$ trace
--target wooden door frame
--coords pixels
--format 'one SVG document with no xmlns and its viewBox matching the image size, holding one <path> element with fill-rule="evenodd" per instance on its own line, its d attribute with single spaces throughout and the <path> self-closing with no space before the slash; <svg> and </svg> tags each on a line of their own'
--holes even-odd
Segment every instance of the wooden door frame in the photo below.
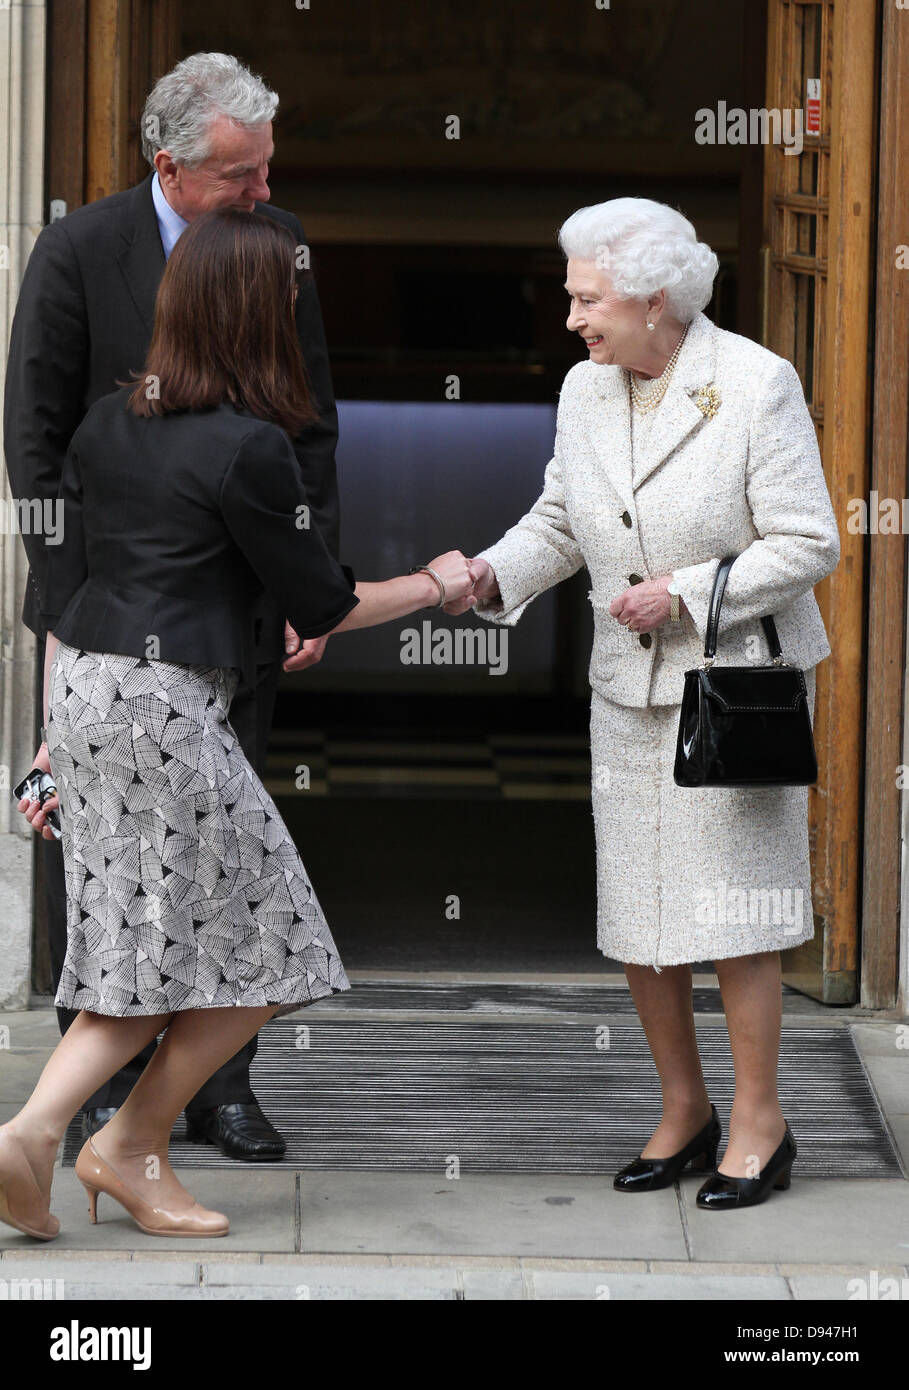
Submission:
<svg viewBox="0 0 909 1390">
<path fill-rule="evenodd" d="M 179 0 L 48 0 L 48 91 L 46 161 L 46 198 L 64 200 L 68 211 L 136 184 L 149 172 L 138 141 L 139 117 L 152 84 L 176 63 L 179 50 Z"/>
<path fill-rule="evenodd" d="M 786 980 L 834 1005 L 858 1000 L 865 731 L 864 727 L 867 537 L 846 531 L 850 500 L 866 495 L 870 471 L 871 376 L 870 333 L 873 288 L 879 81 L 878 36 L 881 0 L 769 0 L 766 108 L 805 110 L 804 78 L 821 78 L 821 133 L 804 137 L 805 158 L 817 158 L 818 180 L 814 192 L 801 192 L 801 168 L 772 145 L 767 150 L 764 232 L 767 290 L 764 303 L 765 343 L 774 350 L 798 357 L 798 368 L 812 377 L 803 381 L 820 439 L 825 474 L 840 531 L 841 557 L 837 569 L 818 584 L 816 591 L 832 654 L 818 665 L 815 722 L 820 777 L 810 793 L 813 904 L 817 929 L 814 941 L 784 954 Z M 823 29 L 819 66 L 805 48 L 812 11 Z M 814 286 L 814 316 L 803 306 L 802 296 Z M 814 241 L 802 241 L 813 218 Z M 802 342 L 803 325 L 812 329 Z"/>
<path fill-rule="evenodd" d="M 761 342 L 763 309 L 762 252 L 764 228 L 765 147 L 758 141 L 742 147 L 738 228 L 737 333 Z M 768 0 L 747 0 L 743 17 L 742 43 L 743 105 L 746 110 L 763 108 L 767 80 Z"/>
<path fill-rule="evenodd" d="M 841 558 L 837 571 L 823 582 L 832 654 L 826 680 L 819 681 L 818 694 L 826 702 L 826 778 L 824 856 L 819 866 L 828 913 L 825 961 L 832 978 L 853 981 L 842 1002 L 855 1002 L 859 994 L 862 858 L 865 835 L 862 814 L 866 786 L 864 748 L 867 582 L 867 537 L 846 531 L 849 500 L 865 495 L 870 474 L 870 450 L 873 286 L 874 282 L 879 82 L 878 36 L 881 0 L 839 0 L 834 12 L 833 116 L 831 141 L 830 238 L 828 257 L 824 461 L 841 535 Z"/>
<path fill-rule="evenodd" d="M 892 1008 L 898 1000 L 900 959 L 901 796 L 895 770 L 908 759 L 903 737 L 907 644 L 907 538 L 901 534 L 869 536 L 869 600 L 867 657 L 861 1003 L 870 1008 Z M 909 465 L 909 271 L 897 267 L 897 248 L 909 242 L 909 159 L 904 132 L 909 128 L 909 30 L 906 16 L 889 3 L 883 8 L 881 44 L 879 186 L 874 337 L 874 380 L 870 487 L 882 498 L 905 498 Z"/>
</svg>

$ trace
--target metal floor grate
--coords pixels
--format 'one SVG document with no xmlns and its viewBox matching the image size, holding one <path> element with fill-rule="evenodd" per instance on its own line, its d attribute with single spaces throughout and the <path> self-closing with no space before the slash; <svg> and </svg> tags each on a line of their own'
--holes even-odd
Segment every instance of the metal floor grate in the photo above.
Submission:
<svg viewBox="0 0 909 1390">
<path fill-rule="evenodd" d="M 552 1015 L 595 1014 L 600 1016 L 637 1015 L 634 1003 L 627 984 L 584 984 L 559 982 L 362 980 L 352 980 L 353 989 L 323 1000 L 305 1010 L 307 1018 L 324 1017 L 365 1010 L 378 1011 L 443 1013 L 456 1012 L 478 1015 Z M 692 989 L 693 1010 L 697 1014 L 723 1013 L 721 995 L 717 987 L 705 986 Z M 789 990 L 784 990 L 784 1010 L 817 1015 L 825 1013 L 825 1006 Z"/>
<path fill-rule="evenodd" d="M 253 1070 L 253 1085 L 264 1110 L 288 1140 L 288 1153 L 278 1164 L 255 1164 L 263 1168 L 394 1170 L 443 1173 L 451 1155 L 458 1155 L 461 1172 L 610 1174 L 637 1154 L 659 1119 L 659 1084 L 644 1036 L 637 1022 L 610 1022 L 605 1036 L 602 1022 L 447 1021 L 320 1019 L 309 1009 L 305 1025 L 287 1017 L 265 1026 Z M 782 1106 L 799 1145 L 798 1174 L 803 1177 L 901 1178 L 900 1167 L 851 1036 L 845 1027 L 785 1026 L 782 1040 L 780 1074 Z M 708 1088 L 726 1130 L 733 1089 L 732 1062 L 724 1023 L 698 1021 L 698 1036 Z M 174 1167 L 237 1167 L 212 1147 L 185 1143 L 182 1116 L 171 1144 Z M 63 1162 L 71 1166 L 81 1144 L 78 1117 L 67 1133 Z"/>
</svg>

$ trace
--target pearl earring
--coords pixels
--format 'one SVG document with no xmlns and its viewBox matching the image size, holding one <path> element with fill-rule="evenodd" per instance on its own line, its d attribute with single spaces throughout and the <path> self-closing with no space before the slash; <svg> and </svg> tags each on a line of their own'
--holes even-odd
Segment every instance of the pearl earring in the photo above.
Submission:
<svg viewBox="0 0 909 1390">
<path fill-rule="evenodd" d="M 648 331 L 655 331 L 655 324 L 648 320 L 646 324 Z"/>
</svg>

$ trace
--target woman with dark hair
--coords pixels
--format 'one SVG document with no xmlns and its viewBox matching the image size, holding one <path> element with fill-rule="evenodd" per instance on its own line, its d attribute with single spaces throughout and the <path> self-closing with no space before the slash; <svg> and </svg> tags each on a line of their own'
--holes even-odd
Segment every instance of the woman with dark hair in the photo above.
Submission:
<svg viewBox="0 0 909 1390">
<path fill-rule="evenodd" d="M 124 1105 L 84 1146 L 75 1164 L 95 1221 L 98 1193 L 114 1196 L 149 1235 L 219 1236 L 229 1231 L 227 1216 L 199 1207 L 168 1165 L 169 1132 L 186 1101 L 270 1018 L 350 987 L 313 887 L 277 809 L 245 757 L 228 719 L 232 694 L 255 660 L 255 606 L 265 589 L 277 595 L 300 638 L 374 625 L 471 594 L 473 575 L 462 553 L 451 551 L 420 571 L 381 583 L 357 583 L 336 563 L 312 525 L 290 437 L 314 416 L 293 319 L 297 250 L 286 227 L 261 215 L 223 208 L 195 219 L 175 246 L 159 289 L 153 340 L 140 378 L 94 404 L 73 436 L 60 484 L 65 536 L 51 551 L 43 618 L 48 628 L 44 708 L 47 736 L 35 764 L 52 774 L 59 793 L 44 803 L 22 801 L 19 808 L 45 838 L 52 833 L 46 817 L 59 806 L 68 896 L 68 951 L 55 1004 L 82 1011 L 58 1044 L 25 1106 L 0 1129 L 0 1220 L 39 1239 L 52 1239 L 60 1228 L 49 1207 L 54 1159 L 68 1123 L 98 1086 L 163 1031 L 164 1037 Z"/>
</svg>

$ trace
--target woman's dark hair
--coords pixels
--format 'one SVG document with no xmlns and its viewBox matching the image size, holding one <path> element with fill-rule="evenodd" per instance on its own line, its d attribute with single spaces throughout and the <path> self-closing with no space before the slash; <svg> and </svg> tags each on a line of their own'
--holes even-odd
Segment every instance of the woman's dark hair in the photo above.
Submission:
<svg viewBox="0 0 909 1390">
<path fill-rule="evenodd" d="M 211 408 L 228 401 L 286 429 L 292 437 L 317 419 L 295 324 L 291 298 L 297 279 L 297 246 L 290 230 L 272 217 L 229 207 L 203 213 L 182 233 L 170 257 L 158 291 L 153 334 L 144 367 L 128 404 L 137 415 L 147 416 Z M 154 391 L 146 381 L 154 378 Z"/>
</svg>

